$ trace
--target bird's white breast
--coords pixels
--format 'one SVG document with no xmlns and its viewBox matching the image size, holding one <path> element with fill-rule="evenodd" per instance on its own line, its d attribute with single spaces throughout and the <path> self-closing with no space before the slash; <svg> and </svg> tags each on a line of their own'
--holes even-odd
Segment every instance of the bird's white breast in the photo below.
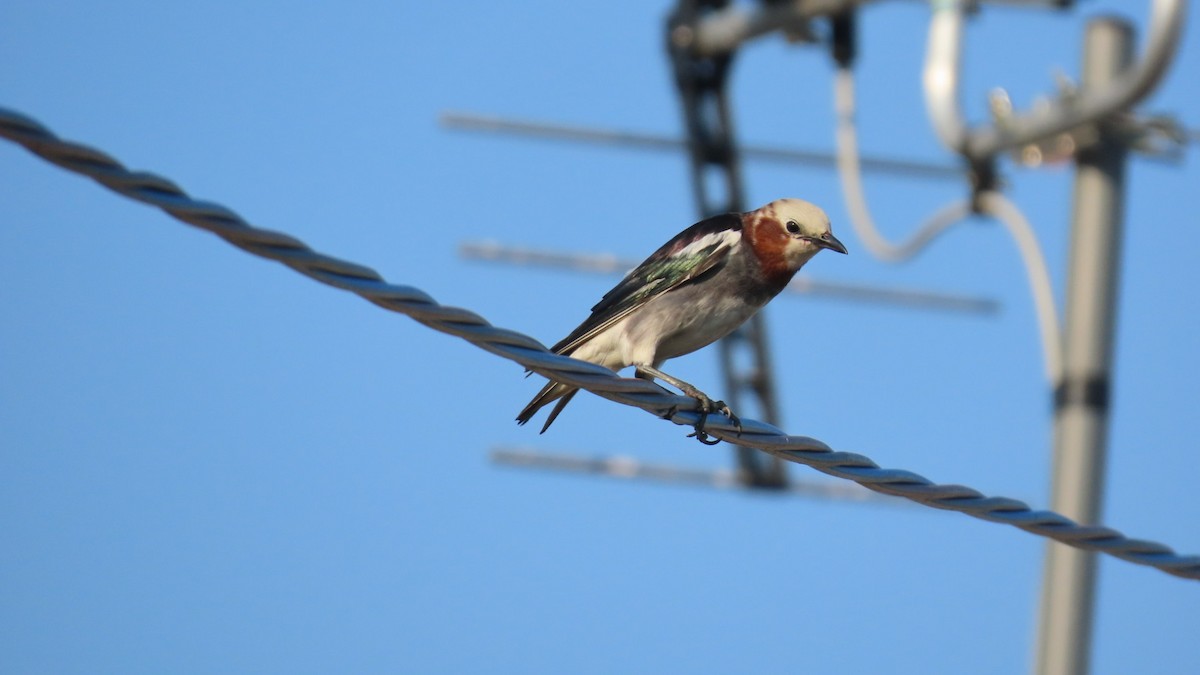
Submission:
<svg viewBox="0 0 1200 675">
<path fill-rule="evenodd" d="M 726 336 L 752 316 L 761 306 L 748 303 L 740 294 L 720 292 L 704 283 L 684 287 L 654 299 L 645 307 L 648 311 L 635 314 L 624 322 L 621 345 L 625 360 L 632 364 L 645 363 L 657 366 L 665 360 L 690 353 L 706 346 Z"/>
<path fill-rule="evenodd" d="M 654 298 L 579 349 L 573 356 L 605 365 L 615 370 L 631 365 L 651 365 L 656 367 L 666 360 L 696 351 L 729 334 L 754 314 L 770 298 L 763 296 L 752 297 L 743 291 L 757 281 L 751 279 L 753 263 L 744 249 L 736 245 L 724 266 L 709 277 L 697 282 L 686 284 Z"/>
</svg>

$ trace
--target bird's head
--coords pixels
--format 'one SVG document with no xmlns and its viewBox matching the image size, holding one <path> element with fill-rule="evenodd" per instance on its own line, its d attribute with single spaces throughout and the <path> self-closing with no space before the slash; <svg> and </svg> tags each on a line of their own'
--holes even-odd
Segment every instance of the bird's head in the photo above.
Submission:
<svg viewBox="0 0 1200 675">
<path fill-rule="evenodd" d="M 752 248 L 767 272 L 773 276 L 783 274 L 791 275 L 823 248 L 844 254 L 848 253 L 846 247 L 833 235 L 828 217 L 822 209 L 807 201 L 796 199 L 779 199 L 745 215 L 745 228 Z"/>
</svg>

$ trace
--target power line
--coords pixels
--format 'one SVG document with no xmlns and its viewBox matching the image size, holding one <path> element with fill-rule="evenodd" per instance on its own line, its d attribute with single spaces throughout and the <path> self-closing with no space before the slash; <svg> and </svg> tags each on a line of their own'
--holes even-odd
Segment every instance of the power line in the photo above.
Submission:
<svg viewBox="0 0 1200 675">
<path fill-rule="evenodd" d="M 250 253 L 277 261 L 321 283 L 354 293 L 386 309 L 406 315 L 431 328 L 458 337 L 552 379 L 583 388 L 605 398 L 647 410 L 681 425 L 694 426 L 699 419 L 696 400 L 675 395 L 648 381 L 621 377 L 602 366 L 551 353 L 531 336 L 493 326 L 469 310 L 439 305 L 432 297 L 417 288 L 387 283 L 374 269 L 316 252 L 290 235 L 254 228 L 226 206 L 195 200 L 169 180 L 146 172 L 132 172 L 104 152 L 60 139 L 34 119 L 0 107 L 0 134 L 52 163 L 91 178 L 117 193 L 156 207 L 183 222 L 205 230 Z M 1184 578 L 1200 580 L 1200 556 L 1179 554 L 1162 543 L 1130 539 L 1112 528 L 1081 525 L 1053 511 L 1034 510 L 1019 500 L 984 495 L 965 486 L 935 484 L 918 474 L 898 469 L 883 469 L 861 454 L 836 451 L 816 439 L 787 435 L 773 426 L 743 418 L 740 431 L 716 417 L 705 431 L 721 440 L 762 450 L 782 459 L 811 467 L 828 475 L 851 480 L 877 492 L 903 497 L 930 507 L 956 511 L 987 521 L 1003 523 L 1082 549 L 1096 551 Z"/>
</svg>

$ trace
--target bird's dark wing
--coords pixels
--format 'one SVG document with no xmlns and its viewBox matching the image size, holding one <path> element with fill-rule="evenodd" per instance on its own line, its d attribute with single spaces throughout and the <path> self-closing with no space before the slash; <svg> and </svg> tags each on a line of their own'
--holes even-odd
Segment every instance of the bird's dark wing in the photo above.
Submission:
<svg viewBox="0 0 1200 675">
<path fill-rule="evenodd" d="M 736 212 L 712 217 L 694 224 L 674 237 L 629 273 L 592 308 L 592 315 L 551 349 L 555 353 L 570 354 L 582 344 L 623 318 L 652 299 L 700 276 L 725 263 L 733 247 L 741 238 L 742 216 Z"/>
</svg>

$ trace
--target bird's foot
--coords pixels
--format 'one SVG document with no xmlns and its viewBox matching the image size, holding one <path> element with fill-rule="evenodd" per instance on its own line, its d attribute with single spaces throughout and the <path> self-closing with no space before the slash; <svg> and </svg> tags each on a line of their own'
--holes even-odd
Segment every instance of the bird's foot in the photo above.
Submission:
<svg viewBox="0 0 1200 675">
<path fill-rule="evenodd" d="M 687 437 L 694 437 L 704 445 L 717 445 L 721 440 L 713 438 L 704 430 L 709 413 L 716 412 L 724 414 L 736 428 L 739 436 L 741 432 L 741 423 L 739 418 L 735 415 L 724 401 L 714 401 L 701 391 L 689 386 L 683 393 L 700 401 L 699 417 L 692 433 Z"/>
<path fill-rule="evenodd" d="M 715 445 L 719 443 L 719 439 L 710 440 L 711 437 L 704 431 L 704 427 L 709 411 L 702 409 L 700 412 L 700 418 L 694 427 L 694 431 L 687 437 L 695 437 L 702 443 L 709 445 Z M 670 420 L 678 413 L 678 406 L 671 406 L 660 418 Z"/>
<path fill-rule="evenodd" d="M 699 417 L 697 422 L 694 426 L 694 432 L 687 437 L 696 437 L 701 442 L 708 445 L 715 445 L 721 441 L 713 438 L 704 430 L 708 415 L 713 412 L 719 412 L 725 415 L 737 429 L 737 433 L 740 437 L 742 428 L 740 420 L 723 401 L 714 401 L 703 392 L 692 385 L 669 375 L 651 366 L 642 365 L 637 367 L 636 376 L 645 379 L 658 379 L 674 386 L 682 392 L 684 396 L 696 399 L 699 403 L 698 411 Z M 668 419 L 672 418 L 677 411 L 677 407 L 673 406 L 663 418 Z"/>
</svg>

